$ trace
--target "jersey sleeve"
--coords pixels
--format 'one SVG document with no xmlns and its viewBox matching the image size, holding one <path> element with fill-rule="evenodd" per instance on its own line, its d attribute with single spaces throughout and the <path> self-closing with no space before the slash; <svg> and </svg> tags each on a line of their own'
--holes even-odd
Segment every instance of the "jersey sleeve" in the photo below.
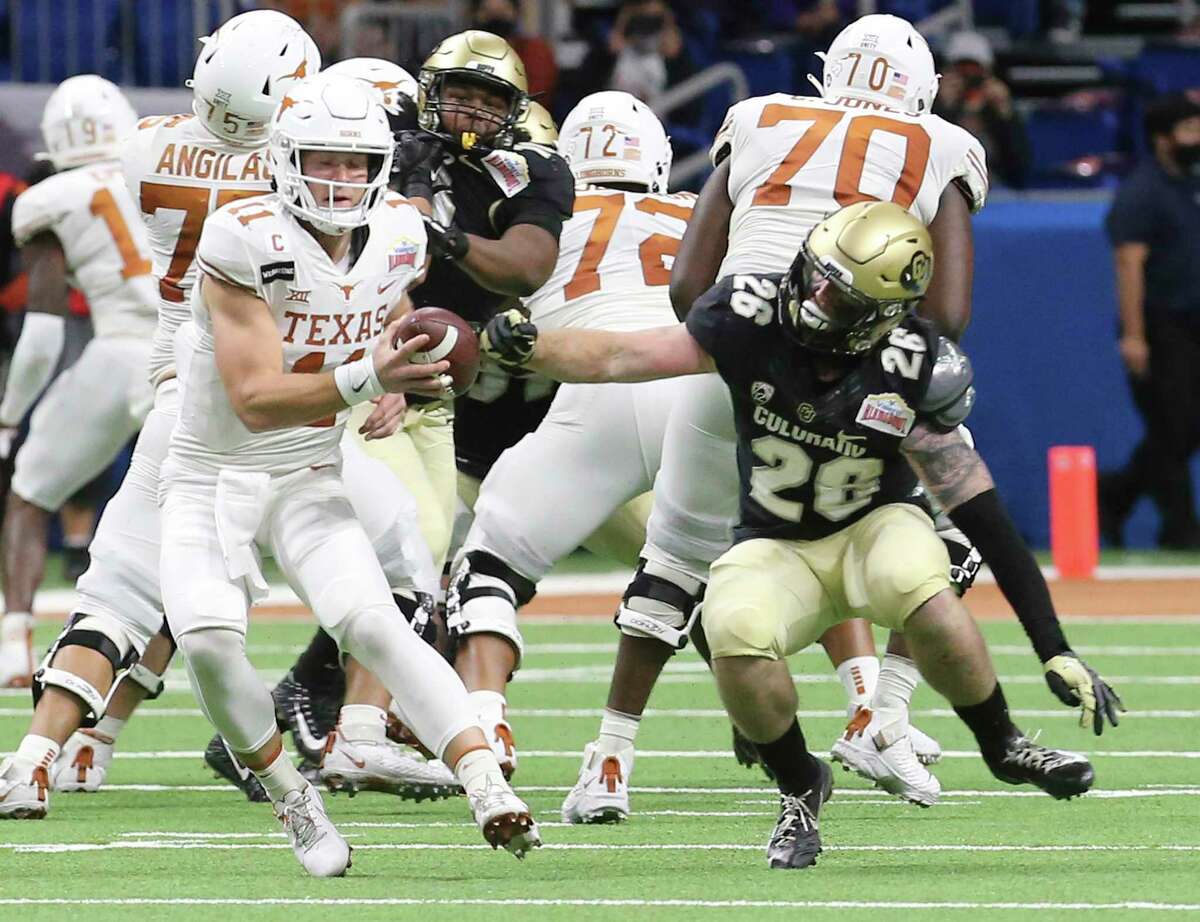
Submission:
<svg viewBox="0 0 1200 922">
<path fill-rule="evenodd" d="M 952 173 L 952 181 L 965 196 L 972 214 L 979 212 L 984 207 L 989 189 L 989 182 L 985 151 L 981 143 L 967 132 L 962 131 L 966 142 Z"/>
<path fill-rule="evenodd" d="M 261 297 L 258 255 L 245 231 L 234 217 L 223 210 L 219 210 L 211 215 L 204 224 L 196 252 L 196 262 L 201 271 L 219 280 L 248 290 Z"/>
<path fill-rule="evenodd" d="M 1128 243 L 1152 243 L 1156 240 L 1158 228 L 1162 225 L 1159 203 L 1146 183 L 1142 182 L 1140 174 L 1136 174 L 1118 190 L 1105 220 L 1106 230 L 1113 247 Z"/>
<path fill-rule="evenodd" d="M 974 404 L 973 370 L 969 359 L 957 344 L 942 335 L 930 343 L 932 355 L 928 380 L 917 406 L 918 414 L 942 431 L 950 431 L 965 421 Z"/>
<path fill-rule="evenodd" d="M 501 233 L 517 224 L 530 224 L 543 228 L 558 240 L 564 222 L 572 216 L 574 204 L 574 178 L 565 160 L 558 154 L 538 145 L 522 144 L 515 150 L 524 162 L 528 178 L 523 187 L 501 202 L 498 212 L 497 230 Z"/>
<path fill-rule="evenodd" d="M 714 168 L 718 167 L 723 161 L 729 157 L 733 149 L 735 129 L 735 115 L 740 103 L 729 108 L 710 148 L 709 154 L 710 162 Z"/>
<path fill-rule="evenodd" d="M 119 152 L 122 176 L 136 206 L 141 209 L 140 193 L 142 177 L 146 171 L 146 163 L 156 130 L 156 122 L 152 119 L 142 121 L 138 128 L 121 143 Z"/>
<path fill-rule="evenodd" d="M 689 332 L 705 352 L 713 358 L 722 377 L 727 381 L 736 381 L 746 377 L 748 367 L 763 350 L 763 339 L 769 329 L 775 328 L 773 303 L 735 287 L 736 275 L 721 280 L 697 300 L 688 313 L 685 321 Z"/>
<path fill-rule="evenodd" d="M 72 196 L 60 194 L 62 190 L 57 188 L 60 184 L 45 180 L 21 193 L 15 200 L 12 210 L 12 233 L 17 246 L 22 247 L 34 237 L 43 232 L 48 231 L 54 232 L 58 224 L 67 213 L 71 205 Z"/>
</svg>

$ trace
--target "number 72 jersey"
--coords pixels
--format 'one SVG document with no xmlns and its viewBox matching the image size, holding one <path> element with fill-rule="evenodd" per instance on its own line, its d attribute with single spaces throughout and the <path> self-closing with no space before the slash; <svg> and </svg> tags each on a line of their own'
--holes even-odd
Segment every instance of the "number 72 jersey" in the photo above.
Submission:
<svg viewBox="0 0 1200 922">
<path fill-rule="evenodd" d="M 874 200 L 895 202 L 928 225 L 935 217 L 943 191 L 953 183 L 965 194 L 972 213 L 984 207 L 988 186 L 984 149 L 969 132 L 933 114 L 915 116 L 875 103 L 845 98 L 833 102 L 779 93 L 743 101 L 731 107 L 713 145 L 714 162 L 730 157 L 728 192 L 734 207 L 730 222 L 729 247 L 719 275 L 741 272 L 783 272 L 791 263 L 803 235 L 829 214 L 857 202 Z"/>
</svg>

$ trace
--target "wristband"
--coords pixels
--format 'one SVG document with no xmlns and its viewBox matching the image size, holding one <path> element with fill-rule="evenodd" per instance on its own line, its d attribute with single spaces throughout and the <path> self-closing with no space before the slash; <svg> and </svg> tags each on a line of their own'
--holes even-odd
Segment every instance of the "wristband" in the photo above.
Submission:
<svg viewBox="0 0 1200 922">
<path fill-rule="evenodd" d="M 353 406 L 384 395 L 385 391 L 376 372 L 372 355 L 370 353 L 356 361 L 338 366 L 334 371 L 334 381 L 341 396 L 348 406 Z"/>
</svg>

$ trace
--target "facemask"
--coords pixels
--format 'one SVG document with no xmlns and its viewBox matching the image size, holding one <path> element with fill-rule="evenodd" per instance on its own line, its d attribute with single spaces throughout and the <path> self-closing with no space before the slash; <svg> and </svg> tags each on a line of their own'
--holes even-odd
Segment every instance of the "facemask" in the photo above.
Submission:
<svg viewBox="0 0 1200 922">
<path fill-rule="evenodd" d="M 477 28 L 497 35 L 507 40 L 515 31 L 515 21 L 504 18 L 494 18 L 481 21 L 477 24 Z"/>
</svg>

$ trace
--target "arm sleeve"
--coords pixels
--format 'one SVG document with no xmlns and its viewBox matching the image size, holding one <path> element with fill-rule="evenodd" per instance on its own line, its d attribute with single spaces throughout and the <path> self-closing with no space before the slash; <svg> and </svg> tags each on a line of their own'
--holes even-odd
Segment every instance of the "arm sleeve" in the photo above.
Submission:
<svg viewBox="0 0 1200 922">
<path fill-rule="evenodd" d="M 261 283 L 257 273 L 258 262 L 244 233 L 240 233 L 236 220 L 218 210 L 205 221 L 196 252 L 196 263 L 202 271 L 219 280 L 248 290 L 262 297 Z"/>
<path fill-rule="evenodd" d="M 10 363 L 3 399 L 0 403 L 0 424 L 16 426 L 50 380 L 62 350 L 65 336 L 65 324 L 61 316 L 38 312 L 28 312 L 25 317 L 21 332 Z"/>
</svg>

